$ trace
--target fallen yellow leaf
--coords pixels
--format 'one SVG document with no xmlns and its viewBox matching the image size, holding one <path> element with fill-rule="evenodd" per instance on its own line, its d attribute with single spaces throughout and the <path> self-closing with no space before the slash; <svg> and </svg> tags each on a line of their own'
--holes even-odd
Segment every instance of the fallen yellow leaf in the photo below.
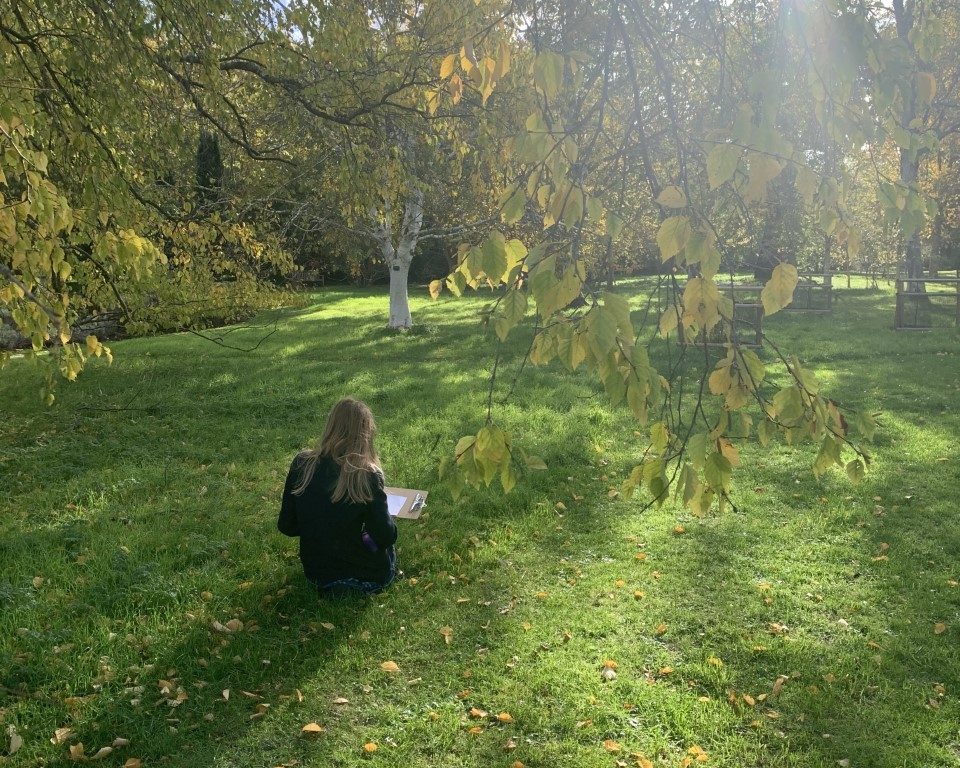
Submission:
<svg viewBox="0 0 960 768">
<path fill-rule="evenodd" d="M 380 666 L 384 672 L 393 673 L 398 673 L 400 670 L 399 666 L 392 660 L 382 662 Z"/>
<path fill-rule="evenodd" d="M 933 632 L 938 635 L 945 633 L 947 629 L 947 625 L 943 622 L 939 622 L 934 625 Z"/>
<path fill-rule="evenodd" d="M 308 736 L 319 735 L 327 730 L 316 722 L 312 722 L 305 725 L 301 728 L 301 733 Z"/>
<path fill-rule="evenodd" d="M 655 629 L 655 634 L 659 636 L 665 634 L 669 626 L 665 623 L 661 622 Z"/>
<path fill-rule="evenodd" d="M 378 747 L 376 743 L 372 742 L 368 742 L 364 744 L 363 748 L 366 753 L 372 753 L 377 751 Z"/>
<path fill-rule="evenodd" d="M 75 731 L 70 727 L 56 728 L 54 736 L 50 738 L 50 742 L 55 745 L 59 745 L 71 739 Z"/>
<path fill-rule="evenodd" d="M 123 763 L 123 768 L 142 768 L 142 762 L 140 758 L 130 757 Z"/>
<path fill-rule="evenodd" d="M 502 723 L 513 723 L 513 718 L 511 714 L 507 712 L 502 712 L 497 715 L 497 720 Z"/>
<path fill-rule="evenodd" d="M 469 715 L 474 718 L 485 718 L 488 716 L 488 712 L 484 710 L 474 707 L 469 710 Z"/>
</svg>

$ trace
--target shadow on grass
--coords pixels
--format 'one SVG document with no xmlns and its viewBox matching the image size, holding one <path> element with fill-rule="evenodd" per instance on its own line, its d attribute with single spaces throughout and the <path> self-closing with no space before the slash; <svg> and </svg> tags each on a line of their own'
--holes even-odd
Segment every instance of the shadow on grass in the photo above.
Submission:
<svg viewBox="0 0 960 768">
<path fill-rule="evenodd" d="M 352 293 L 296 314 L 298 327 L 251 357 L 178 339 L 152 340 L 150 357 L 91 372 L 89 384 L 63 398 L 73 411 L 66 430 L 48 415 L 8 439 L 19 452 L 1 468 L 17 503 L 48 502 L 51 519 L 26 530 L 7 522 L 0 551 L 5 571 L 28 581 L 40 552 L 75 576 L 56 617 L 17 607 L 14 618 L 29 624 L 3 682 L 48 695 L 38 721 L 72 725 L 89 750 L 120 736 L 133 740 L 137 755 L 152 763 L 204 765 L 358 764 L 367 739 L 391 746 L 395 765 L 503 763 L 507 728 L 493 724 L 469 747 L 432 734 L 427 709 L 465 732 L 470 706 L 493 710 L 496 690 L 512 690 L 528 709 L 515 712 L 535 759 L 570 765 L 590 745 L 574 723 L 593 718 L 601 738 L 642 738 L 665 758 L 679 745 L 748 732 L 753 713 L 724 703 L 728 690 L 757 695 L 783 674 L 789 678 L 779 698 L 755 710 L 768 726 L 739 764 L 765 766 L 771 754 L 790 753 L 796 765 L 828 763 L 853 755 L 864 765 L 888 765 L 891 742 L 933 765 L 950 764 L 910 740 L 917 728 L 929 739 L 935 713 L 916 698 L 956 662 L 930 632 L 929 580 L 907 567 L 885 572 L 872 559 L 881 542 L 928 557 L 917 536 L 935 527 L 943 506 L 913 518 L 875 517 L 868 496 L 857 515 L 816 500 L 846 492 L 792 479 L 808 469 L 769 452 L 756 476 L 761 493 L 742 490 L 741 513 L 687 523 L 687 535 L 672 536 L 671 508 L 636 516 L 636 506 L 607 507 L 604 480 L 583 481 L 593 492 L 561 518 L 552 507 L 573 468 L 601 475 L 588 443 L 600 434 L 628 441 L 631 429 L 598 408 L 576 423 L 566 412 L 596 393 L 595 386 L 571 385 L 550 369 L 527 372 L 515 405 L 501 410 L 505 425 L 521 437 L 530 430 L 523 407 L 550 392 L 559 401 L 558 414 L 536 425 L 536 448 L 553 468 L 507 497 L 484 491 L 455 506 L 437 492 L 423 521 L 402 531 L 401 564 L 412 578 L 371 601 L 323 602 L 303 584 L 290 542 L 271 534 L 282 469 L 303 440 L 316 436 L 330 402 L 349 391 L 374 403 L 396 483 L 420 486 L 434 482 L 430 445 L 474 429 L 484 414 L 467 411 L 458 398 L 482 393 L 483 369 L 470 356 L 491 353 L 474 329 L 456 328 L 438 350 L 433 333 L 390 335 L 362 316 L 323 319 L 322 310 L 350 308 Z M 648 591 L 646 603 L 618 600 L 612 586 L 582 580 L 577 571 L 626 569 L 633 556 L 619 539 L 630 530 L 652 556 L 637 566 Z M 844 378 L 842 339 L 829 339 L 816 348 L 817 366 L 838 365 L 837 390 L 852 395 L 884 376 L 882 369 Z M 150 413 L 88 411 L 99 403 L 124 403 L 132 379 L 149 377 L 161 387 Z M 533 636 L 552 611 L 551 592 L 564 596 L 572 639 Z M 884 311 L 882 297 L 864 296 L 837 319 L 840 327 Z M 297 739 L 289 721 L 344 728 L 350 738 Z M 622 653 L 619 685 L 603 686 L 596 671 L 612 646 Z M 885 499 L 906 496 L 900 478 L 885 473 L 869 488 Z M 45 495 L 34 493 L 36 465 L 62 476 Z M 782 322 L 787 335 L 809 334 L 812 321 L 794 316 Z M 163 679 L 189 695 L 175 708 L 160 694 Z M 708 718 L 697 713 L 699 695 L 710 695 L 714 733 L 703 734 Z M 222 633 L 210 627 L 236 618 L 246 625 L 240 632 Z M 314 320 L 336 324 L 337 334 L 310 335 Z M 385 673 L 378 665 L 391 657 L 405 660 L 400 674 Z M 446 652 L 438 629 L 455 626 L 455 644 Z M 582 701 L 588 695 L 611 705 L 598 716 Z M 945 567 L 958 548 L 952 536 L 939 557 Z M 653 631 L 658 614 L 672 624 L 663 638 Z M 908 394 L 890 405 L 915 416 Z M 512 672 L 527 664 L 543 669 L 541 677 Z M 384 722 L 406 733 L 394 746 Z M 96 571 L 78 560 L 108 558 Z M 200 590 L 207 581 L 218 586 L 207 599 Z M 108 639 L 106 625 L 130 636 Z M 657 673 L 668 665 L 677 667 L 675 678 Z M 758 585 L 771 582 L 771 605 Z M 409 364 L 425 360 L 423 370 L 408 374 Z M 851 608 L 868 616 L 862 628 Z M 571 707 L 556 712 L 552 697 Z M 534 593 L 545 580 L 543 603 Z"/>
</svg>

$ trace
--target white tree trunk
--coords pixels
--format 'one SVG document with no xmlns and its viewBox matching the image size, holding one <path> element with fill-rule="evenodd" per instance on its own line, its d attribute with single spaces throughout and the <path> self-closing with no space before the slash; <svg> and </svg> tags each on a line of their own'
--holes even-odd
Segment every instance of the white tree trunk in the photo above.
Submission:
<svg viewBox="0 0 960 768">
<path fill-rule="evenodd" d="M 423 218 L 423 191 L 413 186 L 405 202 L 404 213 L 398 244 L 394 246 L 390 218 L 389 207 L 372 234 L 379 244 L 382 256 L 389 270 L 390 286 L 389 319 L 388 327 L 394 329 L 410 329 L 413 324 L 408 298 L 408 280 L 409 270 L 418 240 Z"/>
<path fill-rule="evenodd" d="M 390 267 L 390 285 L 389 320 L 388 327 L 392 329 L 410 329 L 413 323 L 408 301 L 408 286 L 409 260 L 405 263 L 400 263 Z"/>
</svg>

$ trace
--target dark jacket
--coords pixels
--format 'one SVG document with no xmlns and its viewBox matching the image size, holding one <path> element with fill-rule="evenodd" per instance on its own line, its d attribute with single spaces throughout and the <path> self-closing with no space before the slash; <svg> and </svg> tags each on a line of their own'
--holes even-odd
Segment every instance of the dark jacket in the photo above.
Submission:
<svg viewBox="0 0 960 768">
<path fill-rule="evenodd" d="M 291 492 L 299 485 L 305 454 L 300 454 L 294 459 L 286 480 L 277 528 L 286 535 L 300 537 L 299 553 L 305 576 L 311 581 L 321 586 L 341 579 L 351 578 L 385 584 L 391 577 L 388 551 L 397 540 L 397 529 L 389 514 L 382 475 L 371 472 L 369 476 L 373 497 L 370 502 L 358 504 L 345 499 L 335 502 L 331 498 L 340 470 L 335 461 L 328 457 L 320 457 L 309 485 L 299 496 Z M 365 528 L 379 548 L 374 552 L 363 545 L 361 535 Z"/>
</svg>

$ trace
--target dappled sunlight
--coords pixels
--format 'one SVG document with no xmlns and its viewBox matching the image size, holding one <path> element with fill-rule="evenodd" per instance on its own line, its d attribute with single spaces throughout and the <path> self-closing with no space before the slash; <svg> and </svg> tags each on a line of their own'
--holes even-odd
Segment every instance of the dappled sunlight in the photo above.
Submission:
<svg viewBox="0 0 960 768">
<path fill-rule="evenodd" d="M 874 363 L 844 367 L 841 344 L 821 319 L 775 318 L 832 397 L 881 411 L 872 467 L 858 487 L 834 470 L 817 480 L 810 471 L 817 447 L 739 442 L 744 467 L 735 475 L 734 508 L 696 518 L 674 500 L 649 508 L 643 491 L 627 501 L 620 486 L 642 452 L 641 427 L 623 408 L 611 408 L 597 381 L 556 364 L 520 367 L 529 332 L 515 331 L 504 346 L 492 415 L 524 450 L 544 457 L 548 471 L 526 472 L 509 496 L 494 487 L 470 491 L 456 503 L 437 483 L 436 465 L 459 438 L 484 424 L 492 352 L 469 304 L 453 321 L 427 305 L 422 332 L 387 333 L 364 297 L 356 311 L 329 318 L 295 310 L 279 316 L 279 332 L 251 354 L 227 349 L 188 335 L 117 343 L 114 367 L 95 363 L 50 412 L 4 382 L 0 394 L 18 406 L 4 435 L 5 514 L 1 516 L 5 643 L 23 656 L 1 674 L 55 695 L 91 696 L 68 720 L 90 745 L 104 733 L 133 735 L 146 758 L 182 753 L 189 732 L 192 755 L 203 763 L 227 766 L 255 753 L 271 763 L 353 761 L 371 739 L 402 765 L 439 764 L 452 752 L 481 764 L 498 764 L 508 738 L 558 764 L 570 762 L 574 742 L 588 765 L 596 743 L 614 739 L 624 751 L 681 755 L 694 744 L 747 765 L 761 762 L 788 729 L 791 753 L 818 764 L 836 758 L 829 732 L 878 764 L 887 741 L 863 742 L 864 724 L 913 740 L 936 682 L 959 685 L 949 642 L 933 633 L 935 622 L 953 623 L 948 581 L 957 578 L 951 466 L 960 417 L 948 396 L 957 383 L 948 339 L 904 342 L 891 331 L 860 341 L 853 353 Z M 424 517 L 401 525 L 400 560 L 407 577 L 373 602 L 319 602 L 302 581 L 294 542 L 273 532 L 280 490 L 293 454 L 316 440 L 331 403 L 347 392 L 368 400 L 378 418 L 380 454 L 390 483 L 431 490 Z M 189 696 L 174 712 L 154 693 L 168 672 Z M 59 705 L 43 705 L 37 714 L 50 734 L 68 719 Z M 889 382 L 902 354 L 926 351 L 925 364 Z M 131 681 L 88 692 L 102 664 Z M 315 742 L 296 737 L 308 721 L 329 729 Z M 62 683 L 65 664 L 79 670 L 77 688 Z M 226 635 L 211 627 L 234 619 L 245 628 Z M 606 661 L 616 662 L 616 681 L 600 677 Z M 63 412 L 73 420 L 68 440 L 59 427 Z M 389 659 L 400 665 L 396 676 L 379 669 Z M 802 335 L 816 332 L 824 339 L 800 346 Z M 35 466 L 45 467 L 45 483 L 35 483 Z M 232 334 L 246 343 L 257 330 Z"/>
</svg>

